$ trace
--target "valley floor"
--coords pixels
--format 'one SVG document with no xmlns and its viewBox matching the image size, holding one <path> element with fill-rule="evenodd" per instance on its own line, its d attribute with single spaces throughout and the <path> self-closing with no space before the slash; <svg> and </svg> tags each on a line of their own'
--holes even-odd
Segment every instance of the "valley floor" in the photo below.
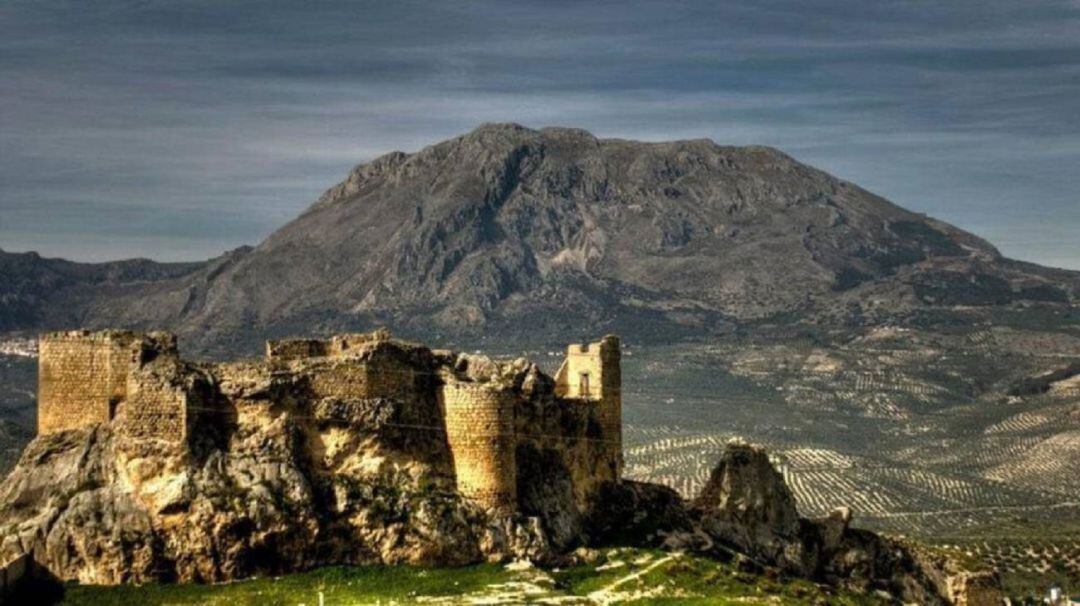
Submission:
<svg viewBox="0 0 1080 606">
<path fill-rule="evenodd" d="M 835 592 L 803 580 L 772 579 L 742 572 L 730 565 L 699 557 L 634 549 L 616 549 L 598 553 L 596 564 L 544 571 L 526 564 L 486 564 L 461 568 L 372 567 L 368 568 L 333 567 L 277 578 L 259 579 L 222 585 L 156 585 L 111 587 L 68 585 L 61 604 L 75 606 L 97 606 L 124 604 L 186 606 L 250 605 L 265 606 L 333 606 L 371 604 L 566 604 L 599 605 L 630 603 L 639 604 L 677 604 L 866 605 L 886 603 L 880 596 L 864 596 Z"/>
</svg>

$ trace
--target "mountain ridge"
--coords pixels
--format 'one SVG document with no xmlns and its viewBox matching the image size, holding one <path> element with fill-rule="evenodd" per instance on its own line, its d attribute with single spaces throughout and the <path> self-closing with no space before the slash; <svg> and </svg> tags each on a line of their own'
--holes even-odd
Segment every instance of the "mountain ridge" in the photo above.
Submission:
<svg viewBox="0 0 1080 606">
<path fill-rule="evenodd" d="M 1000 305 L 1023 301 L 1069 302 L 1080 293 L 1080 274 L 1010 261 L 985 240 L 948 224 L 908 210 L 766 146 L 728 147 L 706 139 L 646 143 L 621 139 L 600 139 L 581 129 L 488 123 L 460 136 L 408 153 L 394 151 L 355 167 L 296 218 L 257 245 L 180 269 L 147 268 L 133 279 L 66 286 L 40 300 L 69 314 L 52 314 L 8 328 L 120 325 L 175 329 L 199 350 L 251 346 L 245 335 L 362 329 L 383 323 L 407 333 L 431 331 L 460 334 L 568 331 L 582 334 L 636 326 L 653 336 L 713 331 L 737 323 L 791 315 L 823 322 L 875 321 L 875 299 L 888 298 L 889 316 L 929 305 Z"/>
</svg>

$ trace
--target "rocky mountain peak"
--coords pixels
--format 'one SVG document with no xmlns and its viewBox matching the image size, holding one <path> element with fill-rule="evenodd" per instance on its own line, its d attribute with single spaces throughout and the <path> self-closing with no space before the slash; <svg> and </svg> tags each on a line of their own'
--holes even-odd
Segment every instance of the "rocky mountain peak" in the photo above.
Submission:
<svg viewBox="0 0 1080 606">
<path fill-rule="evenodd" d="M 897 313 L 923 305 L 1010 301 L 1026 292 L 1067 300 L 1077 290 L 1076 276 L 1009 264 L 985 241 L 949 225 L 909 211 L 766 146 L 728 147 L 703 139 L 663 142 L 602 139 L 580 129 L 552 127 L 535 130 L 515 124 L 483 124 L 470 132 L 412 153 L 392 152 L 356 167 L 302 214 L 249 252 L 229 255 L 185 276 L 166 276 L 150 286 L 89 293 L 79 323 L 169 327 L 196 338 L 196 347 L 219 341 L 223 334 L 355 329 L 383 323 L 410 332 L 442 331 L 491 334 L 510 326 L 519 337 L 523 326 L 542 336 L 554 325 L 566 332 L 593 333 L 616 330 L 641 338 L 705 331 L 724 323 L 794 314 L 829 318 L 866 316 L 866 301 L 887 298 Z"/>
</svg>

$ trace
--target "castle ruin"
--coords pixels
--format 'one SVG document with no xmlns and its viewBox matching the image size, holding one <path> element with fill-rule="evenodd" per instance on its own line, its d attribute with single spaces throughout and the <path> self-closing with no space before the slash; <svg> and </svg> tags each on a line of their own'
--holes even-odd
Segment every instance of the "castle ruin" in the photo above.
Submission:
<svg viewBox="0 0 1080 606">
<path fill-rule="evenodd" d="M 102 584 L 160 581 L 217 582 L 289 573 L 329 565 L 459 565 L 522 558 L 554 564 L 574 547 L 624 543 L 655 546 L 660 539 L 715 555 L 714 544 L 742 551 L 759 562 L 815 579 L 851 578 L 860 588 L 887 587 L 908 602 L 937 603 L 938 593 L 957 603 L 999 603 L 998 582 L 993 574 L 958 572 L 936 554 L 913 552 L 898 543 L 849 526 L 850 512 L 815 520 L 799 517 L 793 497 L 761 447 L 730 444 L 693 505 L 662 486 L 622 480 L 620 341 L 615 337 L 571 346 L 553 378 L 525 359 L 506 361 L 442 350 L 394 339 L 385 331 L 269 342 L 262 358 L 219 363 L 183 361 L 172 334 L 119 331 L 49 333 L 40 339 L 39 432 L 0 491 L 0 577 L 36 569 L 57 580 Z"/>
<path fill-rule="evenodd" d="M 557 473 L 569 485 L 574 501 L 584 510 L 600 485 L 618 480 L 622 471 L 620 346 L 618 338 L 610 335 L 595 343 L 569 345 L 565 360 L 553 379 L 529 361 L 497 362 L 485 357 L 435 350 L 391 338 L 387 331 L 339 335 L 326 339 L 292 339 L 267 342 L 265 358 L 254 361 L 195 364 L 180 359 L 173 334 L 109 330 L 49 333 L 40 337 L 38 435 L 107 424 L 123 439 L 183 448 L 222 429 L 238 417 L 283 408 L 299 423 L 313 425 L 323 432 L 342 429 L 357 434 L 394 433 L 402 450 L 418 449 L 436 469 L 447 458 L 446 470 L 460 496 L 490 510 L 518 511 L 522 486 L 531 490 L 537 473 Z M 439 447 L 447 449 L 448 458 L 439 456 Z M 415 446 L 427 440 L 429 448 Z"/>
</svg>

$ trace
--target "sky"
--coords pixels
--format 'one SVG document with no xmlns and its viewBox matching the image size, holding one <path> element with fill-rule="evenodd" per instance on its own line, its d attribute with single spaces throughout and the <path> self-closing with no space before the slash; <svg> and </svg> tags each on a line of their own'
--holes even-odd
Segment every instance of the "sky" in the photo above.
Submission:
<svg viewBox="0 0 1080 606">
<path fill-rule="evenodd" d="M 352 167 L 391 150 L 413 151 L 489 122 L 582 127 L 600 136 L 653 140 L 708 137 L 724 145 L 767 144 L 909 208 L 953 223 L 990 240 L 1009 257 L 1080 270 L 1080 0 L 869 2 L 865 0 L 705 2 L 407 2 L 82 1 L 6 0 L 0 4 L 0 249 L 95 261 L 141 256 L 161 260 L 201 260 L 261 239 L 301 212 Z"/>
</svg>

